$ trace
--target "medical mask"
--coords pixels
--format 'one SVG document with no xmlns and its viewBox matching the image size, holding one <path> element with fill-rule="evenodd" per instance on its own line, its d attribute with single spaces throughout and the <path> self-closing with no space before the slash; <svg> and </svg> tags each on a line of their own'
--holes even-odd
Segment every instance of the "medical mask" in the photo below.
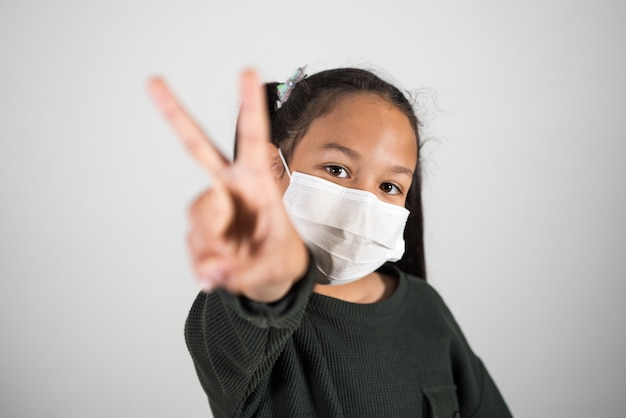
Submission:
<svg viewBox="0 0 626 418">
<path fill-rule="evenodd" d="M 290 183 L 283 197 L 283 203 L 292 222 L 314 257 L 316 265 L 321 274 L 320 283 L 333 285 L 348 283 L 359 279 L 373 272 L 387 261 L 398 261 L 404 253 L 404 242 L 403 235 L 409 212 L 406 208 L 380 201 L 374 194 L 366 191 L 344 187 L 318 177 L 298 172 L 290 172 L 283 155 L 279 149 L 280 157 L 290 179 Z"/>
</svg>

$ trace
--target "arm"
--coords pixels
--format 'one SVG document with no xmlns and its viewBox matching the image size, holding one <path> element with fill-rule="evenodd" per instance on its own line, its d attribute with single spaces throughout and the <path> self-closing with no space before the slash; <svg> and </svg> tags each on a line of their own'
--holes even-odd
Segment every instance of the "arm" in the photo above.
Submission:
<svg viewBox="0 0 626 418">
<path fill-rule="evenodd" d="M 444 318 L 452 330 L 453 336 L 450 353 L 461 416 L 471 418 L 507 418 L 512 416 L 500 392 L 480 358 L 475 355 L 455 319 L 445 304 L 441 301 Z"/>
<path fill-rule="evenodd" d="M 241 107 L 238 122 L 237 160 L 232 163 L 226 159 L 173 95 L 163 80 L 154 77 L 147 85 L 154 101 L 190 153 L 211 176 L 212 184 L 191 206 L 188 241 L 192 264 L 199 283 L 208 294 L 200 293 L 193 306 L 186 325 L 186 338 L 200 380 L 209 397 L 216 416 L 232 416 L 260 398 L 263 382 L 289 336 L 297 328 L 313 285 L 313 277 L 307 249 L 288 217 L 268 158 L 269 124 L 264 90 L 260 86 L 254 71 L 245 71 L 241 77 Z"/>
<path fill-rule="evenodd" d="M 301 280 L 297 281 L 287 295 L 277 302 L 270 304 L 255 302 L 245 297 L 238 297 L 224 291 L 217 291 L 210 294 L 200 293 L 193 305 L 186 322 L 185 335 L 198 377 L 209 398 L 215 416 L 237 416 L 243 411 L 255 410 L 264 395 L 264 383 L 269 376 L 273 365 L 293 332 L 300 324 L 315 280 L 313 263 L 309 263 L 308 272 Z"/>
</svg>

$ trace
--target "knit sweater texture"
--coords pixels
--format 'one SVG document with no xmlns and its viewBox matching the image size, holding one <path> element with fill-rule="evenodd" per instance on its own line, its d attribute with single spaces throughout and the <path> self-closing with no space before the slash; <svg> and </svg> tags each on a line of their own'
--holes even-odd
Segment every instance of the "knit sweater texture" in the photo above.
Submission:
<svg viewBox="0 0 626 418">
<path fill-rule="evenodd" d="M 468 417 L 500 418 L 512 416 L 496 386 L 479 358 L 473 353 L 455 320 L 437 292 L 423 280 L 406 274 L 390 266 L 383 267 L 383 272 L 398 278 L 397 289 L 391 297 L 381 302 L 369 304 L 356 304 L 313 293 L 315 269 L 310 265 L 307 273 L 282 300 L 272 304 L 257 303 L 222 291 L 198 295 L 190 311 L 185 328 L 186 341 L 201 384 L 207 395 L 214 417 L 245 417 L 292 418 L 301 417 L 348 418 L 435 417 L 439 418 Z"/>
</svg>

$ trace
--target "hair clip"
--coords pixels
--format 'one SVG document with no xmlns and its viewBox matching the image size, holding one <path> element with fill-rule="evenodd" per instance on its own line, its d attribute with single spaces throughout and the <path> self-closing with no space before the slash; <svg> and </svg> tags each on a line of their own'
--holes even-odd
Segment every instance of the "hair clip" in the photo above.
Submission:
<svg viewBox="0 0 626 418">
<path fill-rule="evenodd" d="M 280 109 L 282 106 L 288 99 L 291 93 L 295 87 L 297 83 L 303 80 L 306 76 L 305 72 L 306 66 L 304 66 L 297 69 L 296 73 L 291 77 L 284 83 L 280 84 L 276 87 L 278 95 L 278 99 L 276 102 L 276 109 Z"/>
</svg>

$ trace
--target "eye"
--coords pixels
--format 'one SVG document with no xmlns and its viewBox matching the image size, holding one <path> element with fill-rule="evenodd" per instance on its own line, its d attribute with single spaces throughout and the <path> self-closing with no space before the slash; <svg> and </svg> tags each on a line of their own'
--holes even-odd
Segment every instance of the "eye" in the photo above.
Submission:
<svg viewBox="0 0 626 418">
<path fill-rule="evenodd" d="M 379 188 L 384 192 L 388 194 L 393 195 L 400 194 L 401 192 L 400 188 L 394 184 L 386 182 L 387 183 L 382 183 Z"/>
<path fill-rule="evenodd" d="M 324 169 L 331 175 L 335 177 L 342 178 L 346 178 L 348 177 L 348 173 L 346 169 L 340 166 L 332 165 L 328 165 L 330 166 L 325 166 Z"/>
</svg>

